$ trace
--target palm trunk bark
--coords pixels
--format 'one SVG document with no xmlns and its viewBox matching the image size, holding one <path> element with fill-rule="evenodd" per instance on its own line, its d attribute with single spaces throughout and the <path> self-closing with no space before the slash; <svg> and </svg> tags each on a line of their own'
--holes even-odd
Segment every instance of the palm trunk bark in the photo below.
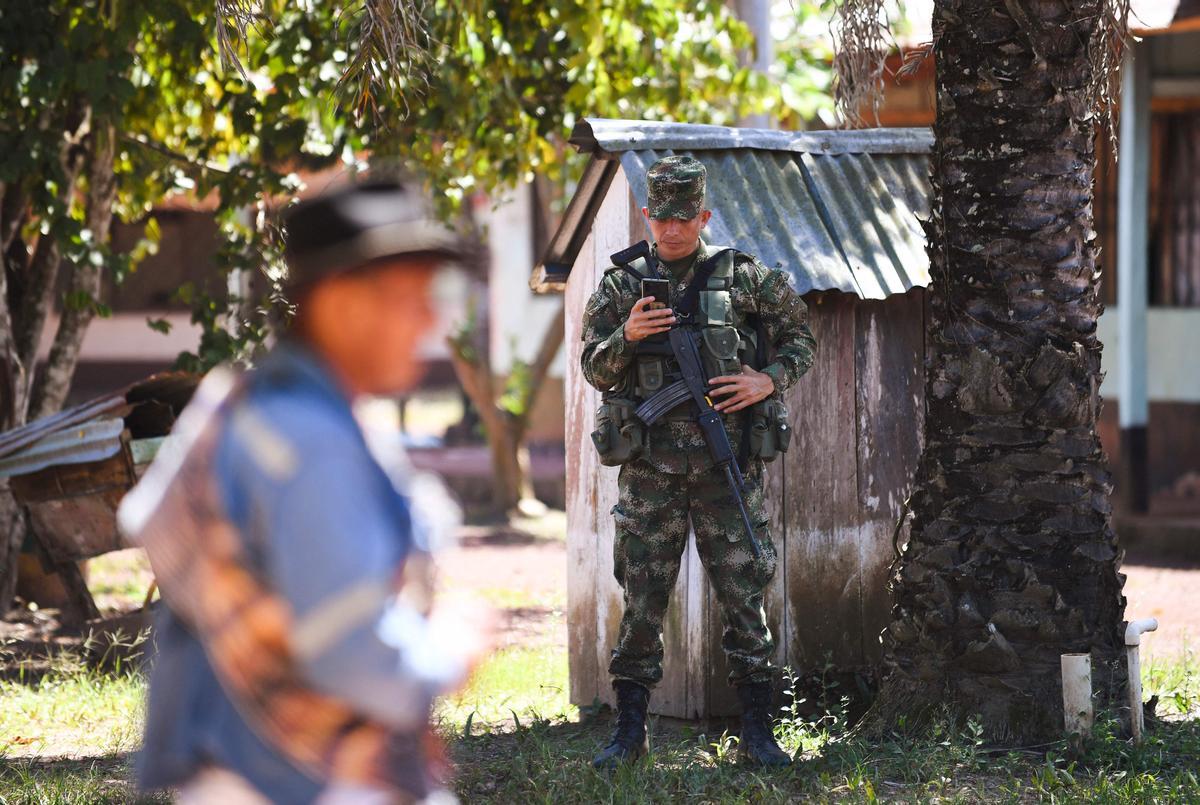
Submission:
<svg viewBox="0 0 1200 805">
<path fill-rule="evenodd" d="M 932 269 L 925 449 L 918 472 L 911 539 L 892 575 L 893 621 L 884 632 L 885 686 L 863 729 L 871 731 L 947 704 L 956 717 L 977 716 L 992 740 L 1042 740 L 1063 734 L 1059 656 L 1068 652 L 1091 652 L 1095 685 L 1104 700 L 1113 701 L 1123 682 L 1120 629 L 1124 606 L 1117 542 L 1110 523 L 1110 480 L 1097 432 L 1101 347 L 1096 335 L 1100 303 L 1092 209 L 1094 120 L 1089 111 L 1090 58 L 1101 1 L 1007 0 L 1003 3 L 936 0 L 934 14 L 937 108 L 931 170 L 935 204 L 927 229 Z"/>
</svg>

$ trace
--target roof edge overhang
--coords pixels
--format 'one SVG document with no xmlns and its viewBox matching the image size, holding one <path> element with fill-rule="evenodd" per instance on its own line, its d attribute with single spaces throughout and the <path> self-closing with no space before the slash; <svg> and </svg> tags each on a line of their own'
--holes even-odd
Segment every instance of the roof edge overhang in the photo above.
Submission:
<svg viewBox="0 0 1200 805">
<path fill-rule="evenodd" d="M 594 159 L 590 160 L 561 220 L 542 257 L 534 268 L 530 281 L 530 290 L 539 294 L 564 292 L 571 269 L 591 229 L 591 225 L 620 167 L 620 163 L 614 159 Z M 556 255 L 564 256 L 555 260 Z"/>
<path fill-rule="evenodd" d="M 933 136 L 929 128 L 877 128 L 856 130 L 788 131 L 646 121 L 584 118 L 577 123 L 568 141 L 580 151 L 590 153 L 599 159 L 617 159 L 622 152 L 634 150 L 723 150 L 743 148 L 829 155 L 865 153 L 878 154 L 927 154 L 932 150 Z"/>
</svg>

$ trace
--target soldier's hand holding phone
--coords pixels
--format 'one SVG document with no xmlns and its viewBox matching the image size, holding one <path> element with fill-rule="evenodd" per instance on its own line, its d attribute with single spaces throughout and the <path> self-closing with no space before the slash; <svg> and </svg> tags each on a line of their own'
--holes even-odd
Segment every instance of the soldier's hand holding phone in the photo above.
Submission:
<svg viewBox="0 0 1200 805">
<path fill-rule="evenodd" d="M 676 321 L 674 311 L 657 301 L 654 296 L 643 296 L 633 305 L 629 317 L 624 324 L 624 336 L 627 341 L 636 342 L 656 334 L 667 332 Z"/>
</svg>

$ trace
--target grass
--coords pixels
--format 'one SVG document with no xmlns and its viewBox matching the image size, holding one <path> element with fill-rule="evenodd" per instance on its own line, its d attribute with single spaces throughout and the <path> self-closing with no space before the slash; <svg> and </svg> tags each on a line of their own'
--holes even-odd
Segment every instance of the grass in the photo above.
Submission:
<svg viewBox="0 0 1200 805">
<path fill-rule="evenodd" d="M 131 753 L 140 746 L 146 684 L 142 672 L 124 656 L 138 642 L 118 635 L 109 640 L 117 649 L 85 662 L 90 647 L 85 645 L 80 653 L 63 652 L 53 657 L 46 668 L 29 666 L 11 656 L 5 666 L 11 678 L 0 680 L 0 805 L 23 803 L 122 803 L 167 800 L 139 797 L 132 783 Z"/>
<path fill-rule="evenodd" d="M 137 547 L 105 554 L 90 560 L 86 563 L 88 586 L 98 606 L 103 610 L 126 610 L 142 605 L 154 577 L 144 552 Z"/>
<path fill-rule="evenodd" d="M 1121 736 L 1115 720 L 1101 716 L 1081 755 L 1071 752 L 1065 741 L 1024 749 L 987 747 L 975 722 L 956 727 L 938 721 L 920 735 L 897 734 L 880 743 L 854 738 L 847 728 L 845 700 L 836 700 L 836 689 L 824 690 L 818 717 L 803 717 L 814 708 L 796 701 L 776 728 L 781 745 L 801 758 L 790 770 L 767 772 L 745 768 L 735 762 L 736 739 L 723 729 L 652 718 L 653 756 L 610 776 L 592 771 L 589 760 L 611 730 L 611 716 L 580 712 L 566 703 L 566 665 L 559 649 L 532 652 L 514 650 L 497 656 L 482 667 L 466 692 L 443 704 L 441 725 L 457 765 L 457 792 L 466 802 L 629 802 L 691 801 L 732 803 L 837 802 L 1200 802 L 1196 759 L 1200 757 L 1200 670 L 1188 655 L 1182 662 L 1144 668 L 1144 690 L 1160 697 L 1159 714 L 1171 717 L 1154 728 L 1137 748 Z"/>
<path fill-rule="evenodd" d="M 555 646 L 533 648 L 514 647 L 498 651 L 479 667 L 463 690 L 441 701 L 434 717 L 444 734 L 451 738 L 483 732 L 501 732 L 545 720 L 545 714 L 562 719 L 577 718 L 578 710 L 568 702 L 567 655 L 565 649 Z"/>
<path fill-rule="evenodd" d="M 894 735 L 884 742 L 865 742 L 848 733 L 845 701 L 834 686 L 821 691 L 816 704 L 796 702 L 777 727 L 782 744 L 801 758 L 792 768 L 772 773 L 745 768 L 735 761 L 736 740 L 721 727 L 653 718 L 653 756 L 610 776 L 593 772 L 588 761 L 612 729 L 610 714 L 569 704 L 566 651 L 558 646 L 508 648 L 489 657 L 462 691 L 440 701 L 434 717 L 457 765 L 456 787 L 464 802 L 600 802 L 627 803 L 678 801 L 737 803 L 832 802 L 1200 802 L 1196 760 L 1200 755 L 1200 673 L 1193 656 L 1144 668 L 1144 690 L 1159 697 L 1159 714 L 1165 717 L 1136 748 L 1120 736 L 1115 721 L 1102 716 L 1081 754 L 1073 754 L 1064 742 L 1018 750 L 987 747 L 976 725 L 936 723 L 921 735 Z M 0 681 L 0 803 L 110 803 L 139 801 L 132 787 L 129 754 L 138 745 L 145 683 L 141 672 L 127 663 L 110 661 L 104 673 L 65 653 L 45 673 Z"/>
</svg>

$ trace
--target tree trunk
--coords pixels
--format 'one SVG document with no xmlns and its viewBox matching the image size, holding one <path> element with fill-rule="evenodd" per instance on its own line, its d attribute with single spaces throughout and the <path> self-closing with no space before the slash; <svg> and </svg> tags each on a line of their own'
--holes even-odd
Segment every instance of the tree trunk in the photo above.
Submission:
<svg viewBox="0 0 1200 805">
<path fill-rule="evenodd" d="M 73 267 L 69 298 L 75 302 L 65 304 L 43 377 L 34 392 L 31 403 L 31 418 L 36 419 L 57 412 L 66 400 L 87 328 L 94 317 L 102 286 L 102 265 L 87 263 Z M 116 190 L 114 171 L 115 131 L 110 121 L 96 121 L 93 127 L 87 178 L 86 225 L 91 232 L 94 245 L 107 247 L 109 243 Z M 78 299 L 87 299 L 87 304 L 79 304 Z"/>
<path fill-rule="evenodd" d="M 1102 8 L 1101 2 L 1008 0 L 1004 4 L 937 0 L 933 14 L 938 103 L 931 167 L 934 202 L 927 230 L 932 272 L 925 448 L 918 471 L 912 535 L 890 582 L 895 599 L 892 622 L 883 634 L 887 678 L 863 730 L 886 728 L 907 713 L 909 722 L 943 704 L 957 717 L 976 716 L 992 740 L 1037 741 L 1062 736 L 1060 654 L 1090 651 L 1095 684 L 1103 702 L 1114 702 L 1126 676 L 1120 662 L 1123 607 L 1118 545 L 1110 523 L 1110 480 L 1097 432 L 1101 351 L 1095 332 L 1100 311 L 1092 210 L 1094 119 L 1089 112 L 1090 48 Z"/>
<path fill-rule="evenodd" d="M 21 286 L 10 300 L 13 304 L 10 309 L 12 332 L 24 382 L 18 389 L 17 408 L 19 412 L 17 425 L 23 424 L 28 418 L 38 350 L 43 330 L 52 306 L 60 265 L 60 252 L 57 233 L 52 229 L 39 235 L 31 257 L 20 267 Z M 43 118 L 42 124 L 47 126 L 62 123 L 64 134 L 58 157 L 62 175 L 54 177 L 58 182 L 58 202 L 67 207 L 71 204 L 77 189 L 76 182 L 87 161 L 87 140 L 91 130 L 91 109 L 85 104 L 77 103 L 72 105 L 61 122 L 51 116 Z M 11 209 L 7 212 L 14 221 L 24 218 L 24 212 Z"/>
<path fill-rule="evenodd" d="M 468 349 L 462 339 L 469 338 L 469 334 L 449 339 L 453 367 L 465 393 L 478 410 L 483 423 L 491 457 L 493 476 L 493 504 L 500 511 L 509 513 L 518 509 L 523 502 L 536 500 L 531 477 L 529 452 L 525 440 L 533 407 L 553 361 L 563 341 L 565 325 L 565 307 L 560 307 L 558 313 L 547 329 L 535 360 L 530 366 L 530 378 L 518 408 L 522 413 L 515 415 L 497 405 L 497 396 L 486 343 L 474 343 Z"/>
<path fill-rule="evenodd" d="M 18 578 L 18 558 L 26 533 L 27 526 L 23 508 L 14 499 L 9 489 L 7 479 L 0 479 L 0 619 L 8 612 L 15 594 Z"/>
<path fill-rule="evenodd" d="M 464 391 L 479 413 L 482 421 L 491 459 L 493 492 L 492 501 L 498 511 L 505 513 L 515 511 L 521 499 L 522 490 L 528 486 L 521 477 L 521 465 L 517 456 L 517 443 L 514 439 L 512 418 L 509 413 L 497 407 L 489 362 L 470 361 L 452 341 L 450 342 L 452 364 Z"/>
</svg>

